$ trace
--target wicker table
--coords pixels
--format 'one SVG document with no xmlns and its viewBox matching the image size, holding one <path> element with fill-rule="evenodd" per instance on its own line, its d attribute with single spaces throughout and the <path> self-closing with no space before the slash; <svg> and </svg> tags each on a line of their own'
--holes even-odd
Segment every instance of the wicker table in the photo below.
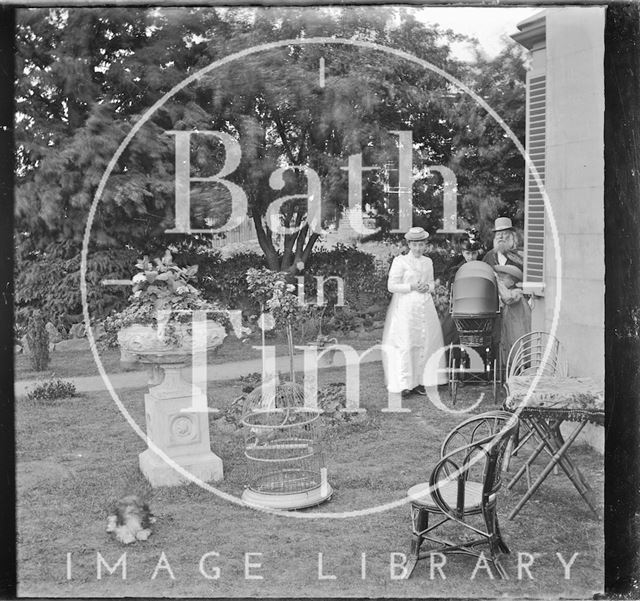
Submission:
<svg viewBox="0 0 640 601">
<path fill-rule="evenodd" d="M 507 411 L 516 412 L 534 434 L 538 444 L 509 484 L 509 489 L 526 473 L 529 489 L 510 514 L 509 519 L 515 517 L 524 505 L 542 484 L 550 472 L 559 465 L 573 484 L 594 514 L 599 518 L 594 492 L 578 468 L 570 458 L 568 451 L 578 435 L 588 422 L 604 425 L 604 392 L 602 383 L 586 377 L 577 378 L 550 376 L 542 376 L 533 390 L 528 394 L 535 375 L 511 376 L 507 382 L 508 396 L 504 403 Z M 530 482 L 530 467 L 542 452 L 546 452 L 550 459 L 534 483 Z M 560 431 L 560 425 L 566 421 L 575 422 L 576 425 L 565 440 Z"/>
</svg>

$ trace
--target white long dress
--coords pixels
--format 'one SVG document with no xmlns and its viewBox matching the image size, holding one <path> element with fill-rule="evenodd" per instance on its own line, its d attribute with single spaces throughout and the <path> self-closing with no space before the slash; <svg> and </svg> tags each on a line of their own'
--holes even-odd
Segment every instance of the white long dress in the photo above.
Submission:
<svg viewBox="0 0 640 601">
<path fill-rule="evenodd" d="M 422 293 L 411 289 L 411 285 L 423 282 L 434 284 L 433 264 L 430 258 L 424 256 L 418 257 L 408 254 L 398 256 L 393 260 L 388 279 L 388 289 L 393 295 L 387 314 L 383 338 L 383 344 L 393 348 L 392 352 L 383 352 L 383 364 L 387 388 L 391 392 L 399 392 L 412 389 L 421 384 L 428 387 L 447 383 L 444 354 L 436 362 L 432 360 L 427 366 L 428 357 L 443 347 L 443 339 L 439 319 L 430 293 Z"/>
</svg>

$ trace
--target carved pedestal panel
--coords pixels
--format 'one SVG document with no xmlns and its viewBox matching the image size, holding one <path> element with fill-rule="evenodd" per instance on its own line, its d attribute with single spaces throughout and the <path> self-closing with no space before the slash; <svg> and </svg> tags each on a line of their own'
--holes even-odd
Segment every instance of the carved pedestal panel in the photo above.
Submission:
<svg viewBox="0 0 640 601">
<path fill-rule="evenodd" d="M 206 407 L 206 399 L 198 398 L 204 394 L 181 377 L 182 364 L 161 364 L 164 376 L 160 384 L 152 387 L 145 397 L 146 430 L 149 448 L 139 455 L 140 468 L 152 486 L 175 486 L 190 483 L 189 474 L 200 481 L 215 482 L 223 479 L 223 469 L 222 460 L 211 451 L 208 413 L 189 410 L 198 407 Z"/>
</svg>

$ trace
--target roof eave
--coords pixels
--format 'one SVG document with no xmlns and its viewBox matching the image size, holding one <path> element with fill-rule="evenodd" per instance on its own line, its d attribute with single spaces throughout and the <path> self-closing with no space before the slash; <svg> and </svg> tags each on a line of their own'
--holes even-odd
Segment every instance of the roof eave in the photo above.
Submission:
<svg viewBox="0 0 640 601">
<path fill-rule="evenodd" d="M 546 39 L 546 18 L 544 13 L 537 15 L 518 24 L 517 26 L 520 31 L 510 36 L 515 41 L 529 50 L 531 50 L 535 47 L 544 46 Z"/>
</svg>

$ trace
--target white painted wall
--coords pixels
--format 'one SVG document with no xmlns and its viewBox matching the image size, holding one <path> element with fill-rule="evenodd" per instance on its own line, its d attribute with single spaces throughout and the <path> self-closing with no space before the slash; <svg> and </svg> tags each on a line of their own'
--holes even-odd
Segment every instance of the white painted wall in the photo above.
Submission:
<svg viewBox="0 0 640 601">
<path fill-rule="evenodd" d="M 565 348 L 571 375 L 586 375 L 598 378 L 604 378 L 604 109 L 604 7 L 572 7 L 546 10 L 547 133 L 546 170 L 546 188 L 559 234 L 562 277 L 559 281 L 556 263 L 557 255 L 553 242 L 550 224 L 546 223 L 545 240 L 545 280 L 544 323 L 550 328 L 555 306 L 554 299 L 557 287 L 561 285 L 561 300 L 557 335 Z"/>
<path fill-rule="evenodd" d="M 546 188 L 558 233 L 560 253 L 554 245 L 549 215 L 545 224 L 545 292 L 543 297 L 535 298 L 532 323 L 534 329 L 550 330 L 556 306 L 555 299 L 559 285 L 561 292 L 557 336 L 564 347 L 570 375 L 604 379 L 604 49 L 605 8 L 580 6 L 546 9 L 546 39 L 544 44 L 532 49 L 532 69 L 545 72 L 547 89 L 546 118 Z M 578 439 L 603 452 L 604 444 L 604 428 L 588 425 Z M 561 263 L 561 278 L 556 267 L 558 257 Z"/>
</svg>

